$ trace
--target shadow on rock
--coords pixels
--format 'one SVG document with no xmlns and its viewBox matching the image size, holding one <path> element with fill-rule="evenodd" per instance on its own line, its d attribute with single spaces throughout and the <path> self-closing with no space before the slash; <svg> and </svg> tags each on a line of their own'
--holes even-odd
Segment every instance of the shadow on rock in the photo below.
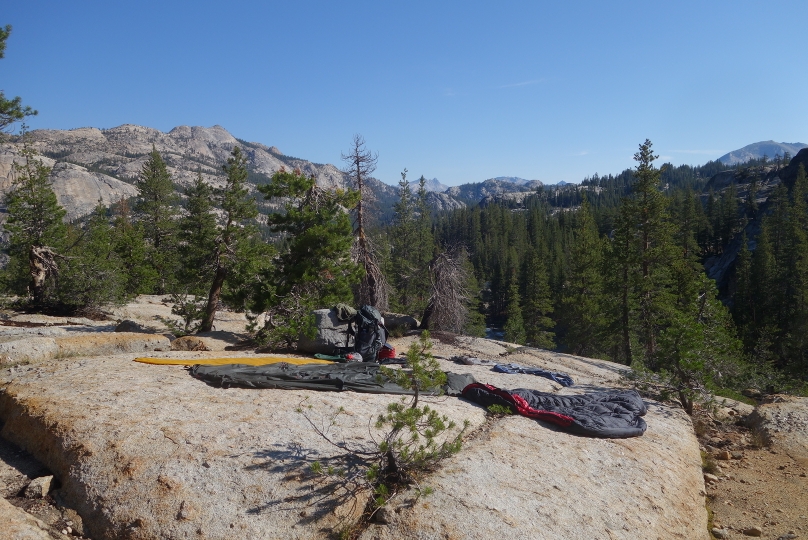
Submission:
<svg viewBox="0 0 808 540">
<path fill-rule="evenodd" d="M 271 510 L 299 510 L 300 524 L 310 524 L 335 514 L 346 520 L 352 517 L 356 518 L 365 510 L 371 492 L 365 475 L 369 464 L 369 457 L 346 451 L 323 457 L 316 450 L 305 448 L 298 443 L 283 444 L 279 443 L 273 448 L 252 453 L 255 460 L 265 460 L 245 467 L 246 470 L 263 470 L 284 475 L 284 481 L 296 486 L 293 493 L 281 498 L 268 501 L 265 504 L 247 509 L 247 514 L 259 514 Z M 320 472 L 314 471 L 318 463 Z"/>
</svg>

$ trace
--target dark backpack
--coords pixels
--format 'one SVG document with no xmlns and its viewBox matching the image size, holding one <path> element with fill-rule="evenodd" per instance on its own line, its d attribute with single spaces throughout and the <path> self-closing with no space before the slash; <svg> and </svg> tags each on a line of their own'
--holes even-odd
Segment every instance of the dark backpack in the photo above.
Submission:
<svg viewBox="0 0 808 540">
<path fill-rule="evenodd" d="M 349 322 L 348 329 L 348 334 L 346 342 L 347 347 L 350 336 L 354 336 L 354 342 L 353 351 L 359 353 L 365 362 L 377 362 L 379 352 L 387 340 L 387 331 L 384 325 L 381 315 L 375 307 L 367 305 L 363 305 L 359 310 L 356 316 Z"/>
</svg>

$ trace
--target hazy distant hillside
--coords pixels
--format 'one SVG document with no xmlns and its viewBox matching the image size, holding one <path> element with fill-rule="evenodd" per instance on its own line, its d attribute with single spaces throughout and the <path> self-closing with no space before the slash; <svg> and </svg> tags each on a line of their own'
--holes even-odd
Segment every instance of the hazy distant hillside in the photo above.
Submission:
<svg viewBox="0 0 808 540">
<path fill-rule="evenodd" d="M 527 181 L 523 184 L 518 184 L 511 181 L 497 178 L 499 179 L 491 179 L 478 183 L 473 183 L 450 187 L 444 192 L 448 195 L 466 204 L 475 204 L 487 197 L 493 197 L 509 193 L 533 192 L 543 185 L 539 180 Z"/>
<path fill-rule="evenodd" d="M 774 160 L 776 155 L 784 156 L 786 152 L 793 158 L 801 149 L 808 147 L 808 145 L 803 143 L 779 143 L 771 140 L 754 143 L 737 150 L 730 152 L 719 158 L 719 161 L 727 165 L 734 165 L 747 162 L 752 159 L 760 159 L 765 156 L 770 160 Z"/>
<path fill-rule="evenodd" d="M 538 180 L 529 180 L 517 177 L 511 177 L 504 176 L 500 177 L 496 177 L 491 180 L 509 182 L 518 185 L 522 186 L 531 185 L 536 185 L 536 183 L 542 186 L 542 182 Z"/>
<path fill-rule="evenodd" d="M 426 180 L 425 185 L 425 189 L 430 192 L 440 193 L 444 192 L 450 187 L 441 183 L 436 177 L 430 180 Z M 409 183 L 411 188 L 415 193 L 419 188 L 419 181 L 413 181 Z"/>
</svg>

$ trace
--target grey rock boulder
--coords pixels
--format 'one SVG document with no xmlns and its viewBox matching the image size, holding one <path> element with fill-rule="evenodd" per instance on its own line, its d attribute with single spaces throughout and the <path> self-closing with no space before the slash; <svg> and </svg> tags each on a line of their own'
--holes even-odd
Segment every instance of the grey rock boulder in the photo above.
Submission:
<svg viewBox="0 0 808 540">
<path fill-rule="evenodd" d="M 25 489 L 25 497 L 30 499 L 43 498 L 49 494 L 54 477 L 52 474 L 47 476 L 39 477 L 32 480 L 29 485 Z"/>
<path fill-rule="evenodd" d="M 134 321 L 126 319 L 120 322 L 115 328 L 115 332 L 142 333 L 155 333 L 154 330 L 148 328 Z"/>
<path fill-rule="evenodd" d="M 369 444 L 369 436 L 380 437 L 370 421 L 400 397 L 357 393 L 213 388 L 193 378 L 180 366 L 155 366 L 133 362 L 133 354 L 42 363 L 11 375 L 0 370 L 6 392 L 0 393 L 0 417 L 4 423 L 1 434 L 34 454 L 61 480 L 60 497 L 82 516 L 86 532 L 95 540 L 126 538 L 289 539 L 325 538 L 343 522 L 355 520 L 365 507 L 365 499 L 339 501 L 310 474 L 311 462 L 331 459 L 340 452 L 318 435 L 298 410 L 304 402 L 314 422 L 325 422 L 341 407 L 350 413 L 340 416 L 335 437 L 353 444 Z M 440 411 L 459 423 L 468 418 L 475 429 L 485 424 L 485 410 L 454 398 L 440 401 Z"/>
<path fill-rule="evenodd" d="M 385 321 L 385 327 L 392 331 L 397 328 L 401 329 L 403 331 L 407 331 L 417 329 L 420 323 L 417 319 L 411 316 L 403 314 L 384 312 L 382 315 Z"/>
<path fill-rule="evenodd" d="M 773 402 L 759 405 L 747 418 L 746 423 L 752 430 L 760 435 L 768 444 L 778 446 L 787 452 L 790 457 L 804 466 L 808 466 L 808 398 L 783 395 L 769 397 Z"/>
<path fill-rule="evenodd" d="M 170 342 L 168 338 L 162 335 L 116 332 L 106 332 L 102 333 L 86 333 L 72 337 L 56 338 L 59 351 L 61 357 L 111 355 L 133 352 L 148 352 L 158 350 L 169 350 Z"/>
<path fill-rule="evenodd" d="M 312 339 L 302 334 L 299 338 L 297 347 L 299 351 L 315 354 L 333 354 L 335 348 L 345 346 L 348 326 L 348 322 L 339 320 L 336 315 L 335 311 L 331 309 L 320 309 L 314 311 L 316 331 L 316 335 Z"/>
<path fill-rule="evenodd" d="M 170 349 L 173 351 L 210 351 L 211 349 L 207 345 L 203 339 L 195 336 L 183 336 L 172 341 Z"/>
<path fill-rule="evenodd" d="M 494 422 L 485 435 L 468 442 L 460 453 L 448 460 L 427 482 L 436 490 L 426 498 L 419 499 L 415 490 L 406 491 L 392 503 L 394 520 L 385 525 L 373 525 L 360 536 L 360 540 L 390 540 L 402 538 L 434 539 L 453 538 L 484 540 L 506 536 L 513 538 L 617 539 L 656 538 L 691 540 L 709 538 L 697 444 L 685 413 L 653 404 L 647 419 L 651 427 L 645 435 L 636 439 L 610 440 L 575 437 L 524 417 L 507 417 Z"/>
<path fill-rule="evenodd" d="M 31 337 L 23 335 L 17 335 L 13 340 L 0 343 L 0 365 L 8 363 L 37 361 L 43 359 L 47 359 L 56 357 L 59 351 L 59 347 L 55 338 L 51 337 Z"/>
</svg>

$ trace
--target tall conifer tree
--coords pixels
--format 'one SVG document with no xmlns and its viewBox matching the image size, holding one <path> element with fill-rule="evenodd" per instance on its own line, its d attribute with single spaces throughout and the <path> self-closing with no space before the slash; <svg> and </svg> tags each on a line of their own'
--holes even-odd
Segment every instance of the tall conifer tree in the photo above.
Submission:
<svg viewBox="0 0 808 540">
<path fill-rule="evenodd" d="M 419 314 L 419 310 L 415 305 L 417 281 L 416 276 L 425 273 L 423 268 L 419 270 L 414 256 L 416 241 L 416 201 L 410 185 L 407 179 L 407 169 L 401 173 L 401 179 L 399 183 L 399 200 L 395 203 L 393 223 L 390 231 L 392 255 L 391 259 L 392 273 L 392 281 L 395 292 L 393 304 L 395 308 L 411 315 Z"/>
<path fill-rule="evenodd" d="M 376 307 L 381 310 L 388 310 L 389 296 L 389 286 L 378 264 L 378 256 L 368 233 L 369 227 L 369 219 L 368 209 L 373 197 L 373 192 L 369 184 L 372 179 L 371 175 L 375 171 L 378 155 L 365 148 L 365 140 L 361 135 L 355 134 L 351 146 L 349 153 L 341 155 L 346 164 L 345 172 L 358 195 L 355 205 L 352 209 L 355 216 L 354 238 L 354 244 L 352 248 L 352 255 L 354 259 L 363 269 L 364 273 L 358 286 L 356 297 L 357 303 L 361 305 L 368 304 Z"/>
<path fill-rule="evenodd" d="M 213 260 L 218 232 L 216 216 L 214 212 L 214 189 L 204 181 L 199 171 L 194 183 L 185 190 L 187 199 L 186 208 L 186 213 L 179 222 L 178 238 L 180 242 L 179 254 L 183 263 L 181 274 L 181 286 L 187 294 L 197 295 L 207 292 L 206 287 L 211 283 L 213 270 Z"/>
<path fill-rule="evenodd" d="M 126 278 L 125 290 L 127 295 L 150 294 L 154 289 L 158 281 L 158 276 L 155 269 L 148 261 L 148 247 L 143 234 L 143 228 L 133 225 L 130 204 L 125 198 L 112 205 L 113 219 L 112 239 L 115 252 L 122 262 Z"/>
<path fill-rule="evenodd" d="M 736 287 L 732 310 L 734 319 L 745 345 L 750 349 L 754 344 L 754 328 L 756 320 L 756 312 L 758 308 L 755 302 L 755 285 L 752 270 L 752 255 L 748 247 L 748 240 L 745 232 L 742 237 L 741 249 L 736 260 Z"/>
<path fill-rule="evenodd" d="M 503 328 L 504 332 L 504 340 L 513 343 L 520 344 L 524 344 L 526 339 L 526 334 L 520 298 L 519 286 L 515 271 L 512 275 L 510 286 L 508 288 L 506 310 L 506 321 Z"/>
<path fill-rule="evenodd" d="M 268 215 L 268 222 L 273 231 L 284 236 L 277 266 L 262 275 L 260 284 L 263 288 L 251 309 L 266 312 L 266 323 L 259 333 L 259 338 L 267 343 L 293 345 L 302 333 L 311 333 L 313 326 L 312 310 L 330 307 L 340 302 L 350 302 L 353 288 L 361 279 L 362 267 L 351 259 L 350 252 L 353 241 L 351 219 L 344 209 L 354 207 L 358 193 L 354 191 L 331 191 L 318 188 L 314 178 L 295 172 L 279 171 L 273 175 L 270 184 L 258 188 L 266 198 L 283 198 L 285 212 Z"/>
<path fill-rule="evenodd" d="M 523 325 L 526 343 L 532 346 L 547 349 L 555 348 L 553 328 L 555 324 L 550 316 L 554 310 L 548 278 L 548 272 L 545 262 L 539 255 L 536 249 L 531 247 L 525 260 L 523 276 L 524 290 L 524 295 L 521 301 Z M 508 309 L 510 314 L 511 307 L 509 303 Z"/>
<path fill-rule="evenodd" d="M 213 266 L 213 278 L 209 293 L 204 317 L 199 328 L 200 332 L 211 331 L 225 281 L 231 275 L 239 260 L 240 246 L 247 242 L 250 236 L 258 234 L 256 228 L 251 222 L 258 215 L 256 201 L 250 197 L 246 182 L 248 175 L 246 158 L 237 145 L 223 167 L 226 177 L 225 187 L 216 194 L 224 214 L 223 221 L 219 226 L 218 234 L 214 241 L 214 248 L 212 256 Z"/>
<path fill-rule="evenodd" d="M 653 154 L 651 140 L 646 140 L 634 156 L 634 160 L 638 162 L 635 171 L 636 182 L 632 188 L 632 198 L 630 204 L 637 227 L 639 275 L 638 286 L 638 311 L 642 342 L 644 346 L 646 363 L 652 361 L 656 348 L 656 342 L 660 328 L 666 324 L 672 302 L 670 268 L 675 256 L 672 251 L 673 247 L 673 231 L 667 211 L 667 201 L 659 189 L 661 171 L 652 164 L 658 157 Z"/>
<path fill-rule="evenodd" d="M 8 218 L 4 226 L 9 233 L 8 241 L 10 260 L 5 271 L 6 281 L 11 290 L 19 294 L 30 294 L 35 305 L 41 305 L 54 300 L 59 267 L 66 247 L 67 228 L 63 221 L 66 212 L 59 204 L 49 179 L 52 170 L 41 162 L 29 148 L 25 148 L 23 154 L 24 164 L 14 164 L 12 186 L 5 196 Z"/>
<path fill-rule="evenodd" d="M 561 292 L 561 303 L 560 316 L 564 331 L 564 341 L 573 354 L 587 356 L 594 356 L 604 349 L 601 344 L 604 329 L 603 282 L 602 267 L 603 247 L 593 218 L 588 200 L 585 199 L 577 215 L 577 222 L 569 252 L 569 268 L 565 285 Z"/>
<path fill-rule="evenodd" d="M 126 291 L 127 279 L 123 262 L 116 251 L 114 232 L 108 216 L 108 209 L 99 202 L 94 212 L 89 219 L 74 246 L 60 280 L 59 293 L 60 300 L 63 305 L 78 310 L 95 311 L 105 304 L 121 303 L 129 296 Z"/>
<path fill-rule="evenodd" d="M 148 259 L 158 278 L 155 294 L 163 294 L 168 293 L 174 284 L 174 277 L 179 266 L 176 251 L 176 218 L 178 214 L 177 204 L 179 199 L 174 189 L 172 180 L 166 164 L 154 146 L 135 183 L 140 193 L 135 208 L 144 237 L 150 246 Z"/>
</svg>

